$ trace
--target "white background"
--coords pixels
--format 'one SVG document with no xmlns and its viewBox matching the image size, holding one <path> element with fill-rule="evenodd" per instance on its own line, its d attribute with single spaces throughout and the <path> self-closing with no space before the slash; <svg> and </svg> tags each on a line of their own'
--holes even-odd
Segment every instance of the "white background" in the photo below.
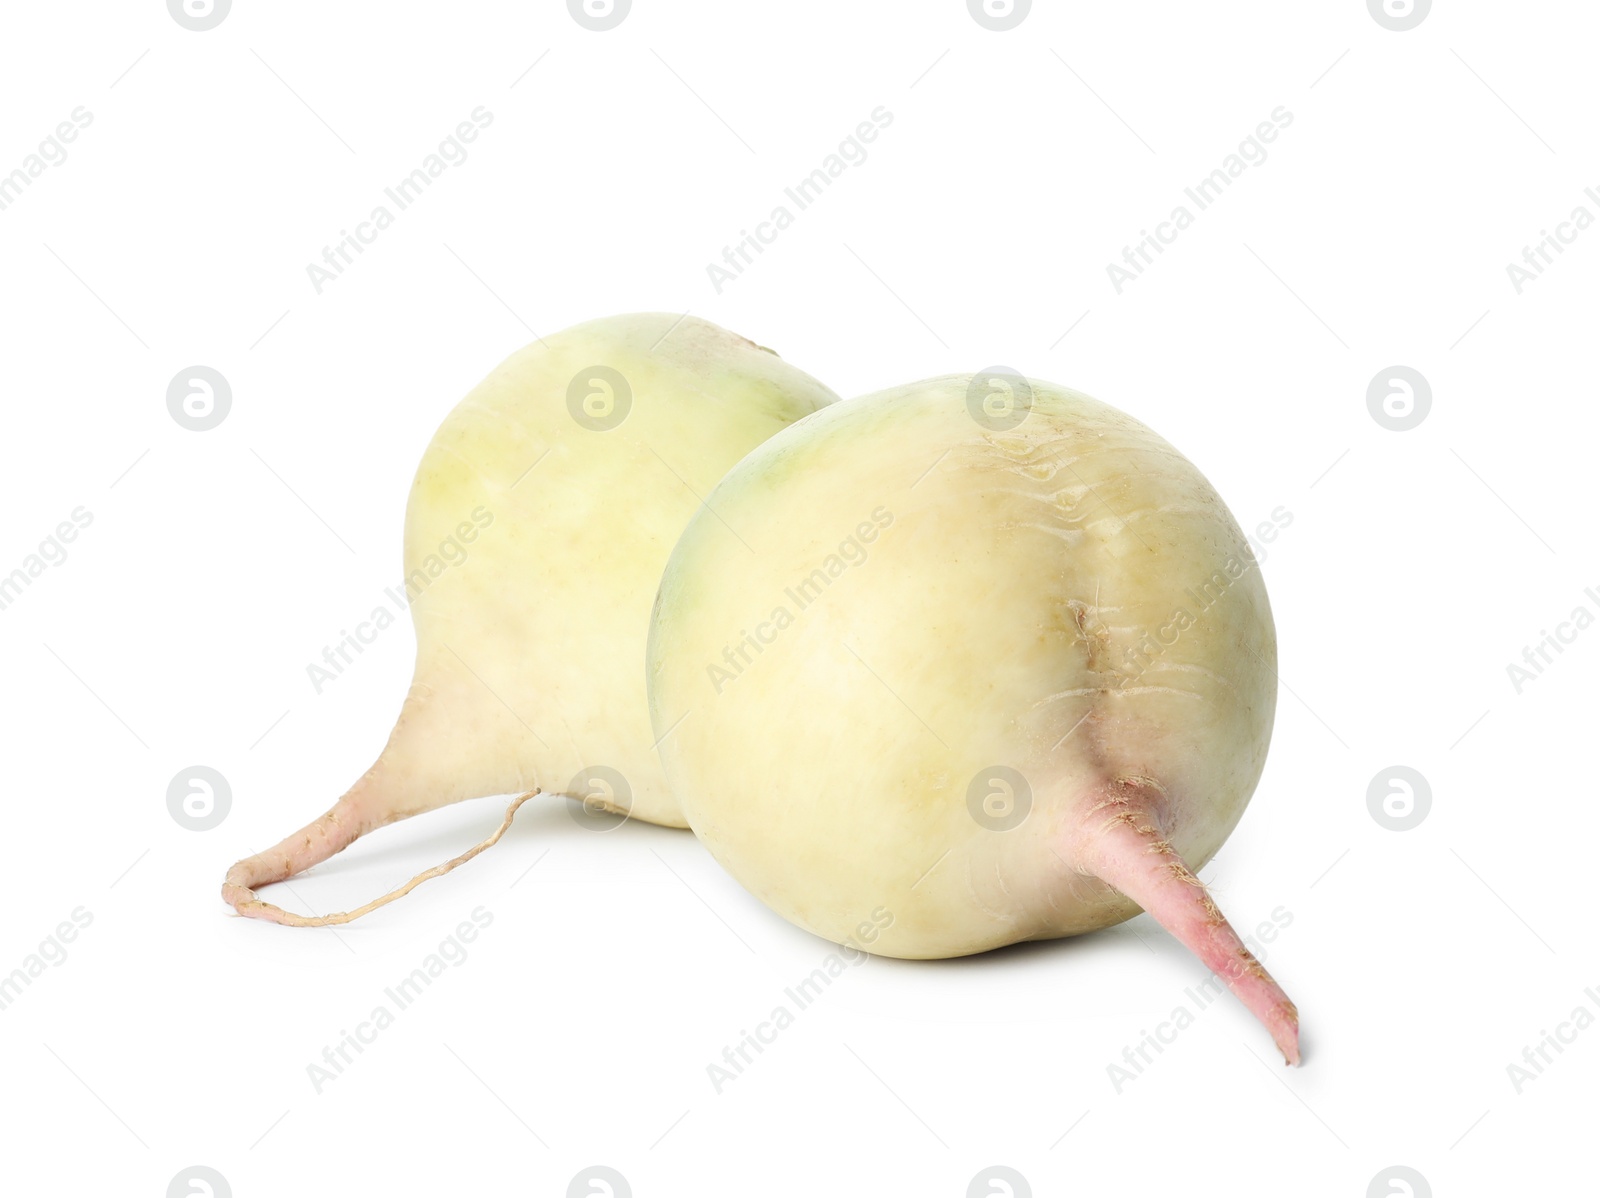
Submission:
<svg viewBox="0 0 1600 1198">
<path fill-rule="evenodd" d="M 7 1191 L 160 1196 L 187 1165 L 216 1168 L 237 1194 L 562 1194 L 587 1165 L 617 1168 L 637 1195 L 956 1195 L 995 1163 L 1021 1171 L 1035 1194 L 1401 1195 L 1384 1170 L 1408 1165 L 1434 1195 L 1563 1192 L 1590 1171 L 1600 1030 L 1585 1029 L 1519 1094 L 1506 1068 L 1582 1005 L 1600 1015 L 1590 852 L 1600 830 L 1590 769 L 1600 631 L 1586 630 L 1519 695 L 1505 669 L 1600 587 L 1592 529 L 1597 231 L 1586 231 L 1519 295 L 1505 269 L 1600 184 L 1592 126 L 1596 14 L 1585 4 L 1443 3 L 1408 33 L 1384 29 L 1362 3 L 1039 4 L 1010 32 L 986 30 L 955 0 L 637 3 L 615 30 L 587 31 L 558 3 L 393 4 L 239 0 L 216 29 L 193 33 L 145 1 L 9 6 L 0 43 L 0 174 L 16 168 L 80 105 L 93 123 L 0 214 L 0 309 L 5 371 L 0 573 L 19 567 L 77 506 L 94 522 L 0 617 L 8 789 L 0 974 L 18 967 L 80 906 L 93 921 L 0 1016 Z M 318 696 L 305 668 L 399 578 L 400 517 L 416 458 L 447 409 L 531 333 L 627 310 L 691 311 L 770 346 L 844 395 L 997 363 L 1090 392 L 1151 424 L 1201 466 L 1248 529 L 1282 504 L 1294 517 L 1263 563 L 1278 623 L 1283 687 L 1272 754 L 1253 806 L 1204 876 L 1239 925 L 1293 913 L 1265 960 L 1302 1009 L 1306 1064 L 1290 1072 L 1234 999 L 1214 1003 L 1120 1093 L 1107 1068 L 1181 1004 L 1204 970 L 1145 917 L 1098 935 L 934 965 L 874 960 L 850 971 L 720 1095 L 705 1070 L 831 951 L 748 897 L 686 833 L 630 824 L 603 837 L 576 826 L 559 803 L 531 803 L 497 849 L 370 918 L 338 931 L 298 931 L 235 918 L 216 896 L 225 867 L 321 812 L 378 753 L 410 676 L 412 639 L 402 623 Z M 348 908 L 478 840 L 501 818 L 488 798 L 385 831 L 270 896 L 303 911 Z M 305 269 L 480 104 L 494 116 L 469 153 L 319 295 Z M 494 917 L 469 954 L 319 1095 L 306 1069 L 480 905 Z M 869 151 L 720 295 L 705 270 L 881 104 L 894 118 Z M 1294 119 L 1255 165 L 1119 295 L 1105 270 L 1281 104 Z M 228 378 L 234 407 L 212 432 L 181 429 L 165 407 L 168 381 L 196 363 Z M 234 803 L 220 828 L 193 833 L 167 814 L 168 782 L 195 763 L 222 771 Z M 1397 363 L 1426 376 L 1433 407 L 1412 431 L 1389 431 L 1368 413 L 1368 383 Z M 1398 833 L 1368 813 L 1368 785 L 1399 763 L 1432 784 L 1428 818 Z"/>
</svg>

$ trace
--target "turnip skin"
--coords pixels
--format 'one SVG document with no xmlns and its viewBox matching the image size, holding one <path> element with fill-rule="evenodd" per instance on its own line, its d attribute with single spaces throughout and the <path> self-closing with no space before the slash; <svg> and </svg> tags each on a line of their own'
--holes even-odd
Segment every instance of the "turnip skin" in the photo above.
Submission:
<svg viewBox="0 0 1600 1198">
<path fill-rule="evenodd" d="M 566 793 L 579 772 L 597 765 L 618 771 L 628 782 L 627 802 L 577 795 L 651 823 L 686 827 L 655 752 L 641 672 L 650 606 L 669 551 L 702 498 L 741 456 L 785 426 L 837 398 L 830 390 L 760 346 L 696 317 L 639 313 L 592 321 L 543 338 L 510 356 L 445 418 L 419 464 L 406 512 L 403 565 L 409 578 L 480 512 L 491 514 L 459 561 L 432 578 L 410 606 L 418 644 L 414 678 L 387 746 L 374 764 L 327 813 L 273 847 L 232 867 L 222 897 L 242 914 L 297 926 L 343 922 L 411 888 L 352 912 L 309 919 L 257 899 L 254 889 L 295 875 L 378 827 L 472 797 L 523 792 Z M 615 427 L 588 427 L 574 416 L 573 404 L 595 423 L 580 397 L 600 390 L 589 381 L 596 366 L 621 373 L 632 403 Z M 491 844 L 491 840 L 427 876 L 435 876 Z"/>
<path fill-rule="evenodd" d="M 1223 976 L 1297 1063 L 1295 1007 L 1240 943 L 1192 872 L 1213 855 L 1240 818 L 1263 769 L 1276 704 L 1275 639 L 1267 595 L 1243 534 L 1207 480 L 1169 444 L 1131 417 L 1073 391 L 1030 379 L 1031 409 L 1016 427 L 997 427 L 968 405 L 972 376 L 948 376 L 881 392 L 823 410 L 754 450 L 712 493 L 675 548 L 657 596 L 648 656 L 651 707 L 666 772 L 691 826 L 730 873 L 782 916 L 822 936 L 900 958 L 941 958 L 1104 928 L 1146 909 Z M 996 832 L 973 816 L 968 792 L 998 766 L 1018 772 L 1031 791 L 1031 808 L 1018 827 Z M 810 598 L 796 588 L 855 535 L 860 552 Z M 1220 576 L 1227 581 L 1205 610 L 1184 593 Z M 857 931 L 881 907 L 894 919 L 865 944 Z M 1165 629 L 1158 652 L 1129 655 Z"/>
</svg>

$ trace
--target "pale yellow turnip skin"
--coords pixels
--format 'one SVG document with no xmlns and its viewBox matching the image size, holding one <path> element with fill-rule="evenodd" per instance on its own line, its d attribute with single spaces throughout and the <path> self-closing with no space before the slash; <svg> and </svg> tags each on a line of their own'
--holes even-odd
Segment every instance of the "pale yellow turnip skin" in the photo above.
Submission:
<svg viewBox="0 0 1600 1198">
<path fill-rule="evenodd" d="M 668 777 L 693 829 L 731 874 L 778 913 L 821 936 L 899 958 L 942 958 L 1106 927 L 1140 908 L 1092 874 L 1093 852 L 1082 842 L 1119 782 L 1175 852 L 1196 869 L 1213 855 L 1239 819 L 1262 772 L 1275 706 L 1275 637 L 1265 590 L 1241 530 L 1202 474 L 1157 434 L 1121 412 L 1065 388 L 1033 381 L 1032 414 L 1008 432 L 984 427 L 968 409 L 969 376 L 947 376 L 849 401 L 814 415 L 755 450 L 715 490 L 678 543 L 658 594 L 649 655 L 652 712 Z M 1032 788 L 1031 811 L 1015 830 L 992 831 L 969 811 L 969 784 L 994 765 L 1016 769 Z M 1218 598 L 1203 612 L 1193 596 L 1207 581 Z"/>
<path fill-rule="evenodd" d="M 418 646 L 414 679 L 389 742 L 379 760 L 323 818 L 230 871 L 223 894 L 241 913 L 284 922 L 303 922 L 257 900 L 251 889 L 293 875 L 378 826 L 467 798 L 540 789 L 551 794 L 571 793 L 579 771 L 603 766 L 625 778 L 624 794 L 603 785 L 576 787 L 591 805 L 627 810 L 634 818 L 681 828 L 686 822 L 662 775 L 647 708 L 643 664 L 650 607 L 669 551 L 703 497 L 744 454 L 786 426 L 838 397 L 775 354 L 696 317 L 639 313 L 597 320 L 546 336 L 509 357 L 456 406 L 438 429 L 418 468 L 405 518 L 404 561 Z M 619 373 L 631 395 L 631 407 L 613 428 L 589 428 L 572 415 L 572 395 L 590 421 L 613 423 L 597 366 Z"/>
<path fill-rule="evenodd" d="M 686 824 L 660 770 L 642 680 L 642 663 L 653 594 L 671 548 L 703 498 L 745 453 L 794 421 L 836 399 L 830 391 L 771 352 L 698 318 L 650 314 L 601 319 L 545 338 L 510 357 L 456 407 L 437 431 L 419 466 L 406 514 L 405 567 L 409 577 L 478 506 L 496 515 L 461 567 L 448 569 L 411 607 L 418 643 L 416 679 L 397 737 L 407 771 L 431 777 L 418 811 L 455 798 L 528 790 L 564 793 L 575 774 L 594 765 L 616 769 L 630 781 L 633 818 L 682 828 Z M 572 378 L 594 365 L 609 365 L 629 380 L 632 409 L 613 430 L 580 427 L 567 408 Z"/>
</svg>

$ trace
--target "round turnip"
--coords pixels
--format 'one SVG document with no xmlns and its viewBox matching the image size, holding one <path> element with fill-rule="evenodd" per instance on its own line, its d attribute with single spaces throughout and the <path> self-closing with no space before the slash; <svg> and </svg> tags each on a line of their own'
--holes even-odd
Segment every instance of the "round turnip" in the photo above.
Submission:
<svg viewBox="0 0 1600 1198">
<path fill-rule="evenodd" d="M 1275 637 L 1265 589 L 1244 535 L 1213 488 L 1193 465 L 1144 425 L 1097 401 L 1052 384 L 989 373 L 924 381 L 827 408 L 769 440 L 733 469 L 691 521 L 667 565 L 652 622 L 648 660 L 651 709 L 667 775 L 692 828 L 742 885 L 787 919 L 822 936 L 892 957 L 942 958 L 1105 928 L 1146 910 L 1217 973 L 1270 1031 L 1288 1062 L 1299 1062 L 1296 1008 L 1237 936 L 1193 872 L 1213 856 L 1242 814 L 1262 772 L 1275 709 Z"/>
<path fill-rule="evenodd" d="M 503 362 L 449 414 L 423 456 L 408 503 L 404 539 L 405 587 L 418 641 L 414 678 L 387 746 L 377 761 L 327 813 L 273 847 L 231 867 L 222 895 L 242 915 L 302 926 L 345 922 L 466 860 L 499 839 L 521 801 L 540 789 L 656 824 L 683 827 L 684 819 L 660 772 L 641 671 L 651 602 L 671 546 L 708 491 L 745 453 L 790 423 L 838 398 L 772 352 L 697 318 L 644 313 L 596 320 L 544 338 Z M 522 792 L 495 835 L 469 852 L 356 911 L 311 918 L 290 913 L 256 897 L 255 888 L 286 879 L 331 856 L 375 828 L 468 798 Z"/>
</svg>

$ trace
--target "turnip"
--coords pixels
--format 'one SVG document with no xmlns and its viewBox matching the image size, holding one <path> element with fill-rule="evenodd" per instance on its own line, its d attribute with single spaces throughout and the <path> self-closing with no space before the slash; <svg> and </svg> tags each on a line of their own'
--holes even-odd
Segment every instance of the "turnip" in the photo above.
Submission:
<svg viewBox="0 0 1600 1198">
<path fill-rule="evenodd" d="M 468 859 L 499 839 L 521 802 L 539 790 L 583 799 L 587 806 L 667 826 L 686 826 L 655 753 L 642 670 L 651 602 L 672 544 L 711 488 L 749 449 L 837 396 L 772 352 L 697 318 L 647 313 L 596 320 L 544 338 L 508 358 L 449 413 L 423 456 L 408 503 L 404 539 L 405 590 L 418 639 L 414 679 L 387 745 L 375 763 L 327 813 L 273 847 L 231 867 L 222 896 L 242 914 L 303 927 L 346 922 Z M 302 872 L 375 828 L 472 797 L 521 792 L 498 831 L 471 851 L 356 910 L 313 918 L 292 914 L 256 897 L 255 889 Z"/>
<path fill-rule="evenodd" d="M 1103 929 L 1145 910 L 1216 972 L 1270 1031 L 1288 1063 L 1299 1063 L 1297 1012 L 1194 877 L 1237 823 L 1262 773 L 1275 709 L 1275 636 L 1265 588 L 1246 540 L 1218 495 L 1195 467 L 1150 429 L 1111 407 L 1053 384 L 991 374 L 931 379 L 826 408 L 771 439 L 736 466 L 690 522 L 665 571 L 652 622 L 648 660 L 651 708 L 666 772 L 691 827 L 737 880 L 782 916 L 824 937 L 895 958 L 942 958 Z"/>
</svg>

